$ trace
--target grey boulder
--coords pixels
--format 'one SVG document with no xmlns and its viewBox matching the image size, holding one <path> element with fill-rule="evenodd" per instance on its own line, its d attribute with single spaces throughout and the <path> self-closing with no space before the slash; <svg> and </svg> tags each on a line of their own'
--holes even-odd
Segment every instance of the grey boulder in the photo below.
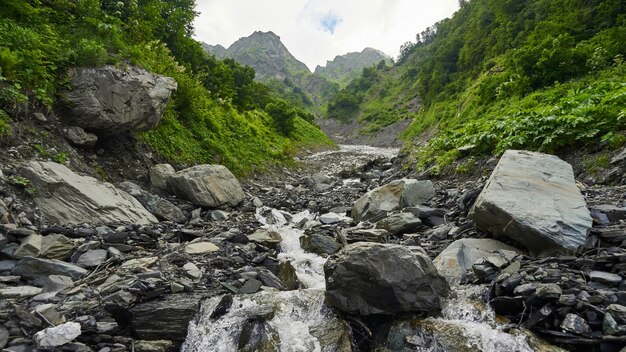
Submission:
<svg viewBox="0 0 626 352">
<path fill-rule="evenodd" d="M 324 267 L 326 283 L 326 294 L 328 303 L 346 313 L 363 315 L 380 314 L 390 315 L 405 312 L 435 312 L 441 308 L 441 301 L 449 291 L 449 287 L 445 279 L 440 276 L 432 262 L 422 248 L 390 244 L 359 242 L 344 247 L 341 251 L 330 257 Z"/>
<path fill-rule="evenodd" d="M 553 252 L 573 252 L 587 240 L 588 233 L 592 225 L 592 219 L 584 198 L 576 185 L 571 165 L 553 155 L 525 151 L 509 150 L 504 153 L 470 212 L 470 216 L 480 228 L 495 235 L 507 236 L 525 246 L 534 255 L 544 255 Z"/>
<path fill-rule="evenodd" d="M 421 224 L 421 220 L 416 216 L 412 213 L 404 212 L 403 213 L 393 214 L 379 221 L 376 225 L 377 228 L 387 230 L 390 234 L 395 235 L 400 235 L 414 230 L 418 228 Z"/>
<path fill-rule="evenodd" d="M 111 184 L 99 181 L 92 177 L 78 175 L 63 165 L 52 162 L 30 161 L 21 168 L 21 174 L 30 180 L 37 191 L 34 197 L 35 202 L 49 222 L 60 224 L 92 223 L 96 224 L 111 223 L 124 223 L 147 224 L 158 222 L 156 218 L 150 213 L 134 198 L 125 192 L 118 189 Z"/>
<path fill-rule="evenodd" d="M 172 94 L 177 88 L 177 82 L 172 78 L 154 74 L 140 68 L 131 66 L 124 70 L 111 66 L 95 68 L 76 68 L 70 72 L 70 90 L 61 94 L 68 108 L 67 122 L 88 130 L 111 134 L 127 131 L 148 131 L 157 125 Z"/>
<path fill-rule="evenodd" d="M 447 279 L 449 283 L 457 284 L 463 281 L 468 273 L 472 271 L 472 265 L 481 259 L 501 250 L 513 251 L 519 254 L 520 250 L 496 240 L 490 239 L 477 239 L 467 238 L 454 241 L 447 247 L 435 258 L 433 262 L 439 273 Z"/>
<path fill-rule="evenodd" d="M 80 147 L 89 149 L 94 147 L 98 139 L 98 137 L 94 134 L 85 132 L 83 128 L 76 126 L 72 126 L 65 129 L 64 131 L 67 138 L 73 145 Z"/>
<path fill-rule="evenodd" d="M 149 174 L 151 185 L 159 189 L 163 190 L 167 190 L 167 180 L 170 176 L 176 172 L 173 167 L 169 164 L 157 164 L 150 169 Z"/>
<path fill-rule="evenodd" d="M 235 206 L 243 202 L 245 195 L 243 190 L 237 178 L 225 167 L 221 165 L 210 165 L 206 164 L 196 166 L 179 171 L 169 177 L 167 183 L 171 191 L 180 197 L 186 199 L 198 206 L 214 208 L 225 206 Z"/>
<path fill-rule="evenodd" d="M 356 201 L 352 207 L 351 216 L 356 221 L 368 221 L 375 222 L 385 217 L 389 212 L 407 207 L 414 207 L 425 202 L 434 196 L 435 192 L 431 181 L 420 181 L 413 179 L 400 179 L 389 183 L 370 191 Z"/>
</svg>

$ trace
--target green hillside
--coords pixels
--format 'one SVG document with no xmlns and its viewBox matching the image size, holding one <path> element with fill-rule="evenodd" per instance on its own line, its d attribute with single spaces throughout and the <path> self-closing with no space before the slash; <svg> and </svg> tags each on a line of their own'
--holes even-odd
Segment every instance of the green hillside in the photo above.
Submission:
<svg viewBox="0 0 626 352">
<path fill-rule="evenodd" d="M 286 153 L 302 146 L 333 144 L 322 132 L 311 124 L 311 115 L 273 96 L 265 85 L 253 81 L 256 72 L 248 66 L 243 66 L 231 59 L 219 60 L 206 54 L 198 42 L 192 39 L 195 0 L 147 0 L 126 2 L 106 0 L 55 0 L 30 2 L 22 0 L 7 0 L 0 3 L 0 123 L 0 136 L 10 137 L 12 120 L 16 120 L 31 107 L 54 109 L 57 90 L 64 86 L 68 69 L 78 66 L 101 66 L 107 64 L 123 67 L 129 64 L 141 66 L 150 71 L 176 78 L 178 89 L 167 108 L 162 121 L 154 130 L 136 136 L 173 163 L 203 163 L 219 161 L 239 174 L 264 167 L 269 163 L 287 161 Z"/>
<path fill-rule="evenodd" d="M 624 143 L 626 88 L 624 57 L 626 50 L 626 10 L 622 0 L 531 0 L 527 1 L 475 0 L 461 2 L 461 7 L 452 18 L 446 19 L 417 35 L 416 42 L 403 45 L 398 63 L 390 70 L 384 67 L 365 69 L 361 77 L 349 84 L 329 105 L 328 117 L 346 119 L 357 118 L 368 123 L 371 131 L 400 119 L 413 118 L 414 122 L 403 137 L 411 146 L 425 134 L 436 137 L 419 147 L 420 163 L 425 166 L 435 163 L 441 168 L 460 155 L 459 148 L 463 147 L 475 154 L 497 154 L 508 148 L 524 148 L 554 152 L 596 143 L 609 148 Z"/>
</svg>

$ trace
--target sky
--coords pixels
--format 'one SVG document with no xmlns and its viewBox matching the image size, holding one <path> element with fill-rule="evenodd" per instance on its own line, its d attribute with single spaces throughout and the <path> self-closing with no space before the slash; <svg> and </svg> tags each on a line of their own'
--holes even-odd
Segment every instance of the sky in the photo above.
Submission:
<svg viewBox="0 0 626 352">
<path fill-rule="evenodd" d="M 373 47 L 395 58 L 398 56 L 400 46 L 407 41 L 415 41 L 415 35 L 436 22 L 452 15 L 458 8 L 458 0 L 196 0 L 197 5 L 196 10 L 201 13 L 195 20 L 195 39 L 214 45 L 219 44 L 228 47 L 239 38 L 248 36 L 255 31 L 271 31 L 278 35 L 290 52 L 312 70 L 318 65 L 324 66 L 327 60 L 332 60 L 336 56 L 351 52 L 360 51 L 366 47 Z"/>
</svg>

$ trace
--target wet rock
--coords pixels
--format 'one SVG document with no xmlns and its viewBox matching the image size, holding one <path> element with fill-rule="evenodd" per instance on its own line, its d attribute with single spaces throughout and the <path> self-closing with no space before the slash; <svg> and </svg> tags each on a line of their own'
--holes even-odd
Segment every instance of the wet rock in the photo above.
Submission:
<svg viewBox="0 0 626 352">
<path fill-rule="evenodd" d="M 17 262 L 16 266 L 12 269 L 13 274 L 22 276 L 24 278 L 43 284 L 49 275 L 62 275 L 71 277 L 73 279 L 78 279 L 87 273 L 87 270 L 75 265 L 57 260 L 44 259 L 42 258 L 26 257 Z"/>
<path fill-rule="evenodd" d="M 73 172 L 63 165 L 52 162 L 44 162 L 32 161 L 22 166 L 21 173 L 32 182 L 38 191 L 34 198 L 34 201 L 50 222 L 61 224 L 87 222 L 97 224 L 115 222 L 123 222 L 141 224 L 148 224 L 157 222 L 156 218 L 151 214 L 133 197 L 110 184 L 101 182 L 91 177 L 78 175 Z"/>
<path fill-rule="evenodd" d="M 281 235 L 277 232 L 273 230 L 263 229 L 259 229 L 253 233 L 248 236 L 248 240 L 253 242 L 258 243 L 271 248 L 276 248 L 282 240 Z"/>
<path fill-rule="evenodd" d="M 318 254 L 319 255 L 329 255 L 335 253 L 341 249 L 341 245 L 333 238 L 329 236 L 314 233 L 312 234 L 307 234 L 300 237 L 300 245 L 305 251 Z"/>
<path fill-rule="evenodd" d="M 172 192 L 180 197 L 188 200 L 198 206 L 209 207 L 214 208 L 224 206 L 235 206 L 240 204 L 244 200 L 245 195 L 238 180 L 235 177 L 227 168 L 221 165 L 198 165 L 193 167 L 179 171 L 168 178 L 168 185 Z"/>
<path fill-rule="evenodd" d="M 592 281 L 598 282 L 609 285 L 617 285 L 622 281 L 622 277 L 619 275 L 611 273 L 600 271 L 591 271 L 589 274 L 589 279 Z"/>
<path fill-rule="evenodd" d="M 71 126 L 64 130 L 66 137 L 70 142 L 72 144 L 78 147 L 84 148 L 88 149 L 93 148 L 98 140 L 98 137 L 94 134 L 85 132 L 83 128 L 76 126 Z"/>
<path fill-rule="evenodd" d="M 210 242 L 195 242 L 197 243 L 192 243 L 186 246 L 185 249 L 185 253 L 193 255 L 197 255 L 215 252 L 219 250 L 219 247 L 214 244 Z"/>
<path fill-rule="evenodd" d="M 278 333 L 271 325 L 267 323 L 266 319 L 260 318 L 247 319 L 244 323 L 240 331 L 237 352 L 270 352 L 274 350 L 276 346 L 280 346 L 280 337 Z"/>
<path fill-rule="evenodd" d="M 70 91 L 61 93 L 69 109 L 65 119 L 72 124 L 89 130 L 100 131 L 107 134 L 112 134 L 124 131 L 148 131 L 157 125 L 169 100 L 171 95 L 177 89 L 177 82 L 172 78 L 153 74 L 135 66 L 129 66 L 124 70 L 111 66 L 95 68 L 78 68 L 71 71 Z"/>
<path fill-rule="evenodd" d="M 406 207 L 413 207 L 421 204 L 431 198 L 435 194 L 431 181 L 419 181 L 412 179 L 402 179 L 394 181 L 368 192 L 354 203 L 351 214 L 352 217 L 356 222 L 365 221 L 375 222 L 385 217 L 389 212 Z"/>
<path fill-rule="evenodd" d="M 38 332 L 34 336 L 35 341 L 40 348 L 47 348 L 58 347 L 70 342 L 81 335 L 81 327 L 79 323 L 71 322 L 48 328 Z"/>
<path fill-rule="evenodd" d="M 168 178 L 176 172 L 174 168 L 169 164 L 157 164 L 150 169 L 149 174 L 151 185 L 158 189 L 165 190 L 167 189 L 167 182 Z"/>
<path fill-rule="evenodd" d="M 324 267 L 326 283 L 327 297 L 329 304 L 347 313 L 364 315 L 377 314 L 392 314 L 415 311 L 430 312 L 440 309 L 440 299 L 446 296 L 449 288 L 444 278 L 440 276 L 431 261 L 421 248 L 388 244 L 366 243 L 356 243 L 349 245 L 336 254 L 330 257 Z"/>
<path fill-rule="evenodd" d="M 592 331 L 588 323 L 581 317 L 577 315 L 572 313 L 568 313 L 565 317 L 565 319 L 561 322 L 560 327 L 565 331 L 580 335 L 589 335 Z"/>
<path fill-rule="evenodd" d="M 297 277 L 295 269 L 290 261 L 285 261 L 278 264 L 278 271 L 277 275 L 288 291 L 289 290 L 295 290 L 300 287 L 300 283 Z"/>
<path fill-rule="evenodd" d="M 544 254 L 554 251 L 572 252 L 585 243 L 592 221 L 584 199 L 576 185 L 571 165 L 552 155 L 523 151 L 509 150 L 505 152 L 470 212 L 470 216 L 479 227 L 492 234 L 507 236 L 522 244 L 535 254 Z"/>
<path fill-rule="evenodd" d="M 421 220 L 416 216 L 412 213 L 403 212 L 405 213 L 400 213 L 391 215 L 377 222 L 376 226 L 377 228 L 387 230 L 390 234 L 395 235 L 400 235 L 405 233 L 410 232 L 418 228 L 421 224 Z"/>
<path fill-rule="evenodd" d="M 82 254 L 78 259 L 76 263 L 80 266 L 84 268 L 94 268 L 100 265 L 106 260 L 107 256 L 107 250 L 101 249 L 96 249 L 94 250 L 90 250 Z"/>
<path fill-rule="evenodd" d="M 455 241 L 447 247 L 435 258 L 433 262 L 440 275 L 444 276 L 450 283 L 459 283 L 464 281 L 472 268 L 472 265 L 476 263 L 482 258 L 501 250 L 507 250 L 517 253 L 521 252 L 515 248 L 496 240 L 490 239 L 472 239 L 468 238 Z"/>
</svg>

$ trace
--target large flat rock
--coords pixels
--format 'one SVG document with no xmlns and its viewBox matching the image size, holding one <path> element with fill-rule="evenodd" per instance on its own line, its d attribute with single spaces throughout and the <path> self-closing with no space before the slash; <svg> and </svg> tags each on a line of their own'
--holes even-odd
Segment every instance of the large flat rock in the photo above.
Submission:
<svg viewBox="0 0 626 352">
<path fill-rule="evenodd" d="M 225 206 L 235 206 L 244 201 L 245 194 L 238 180 L 227 168 L 222 165 L 206 165 L 199 165 L 176 172 L 168 177 L 167 183 L 171 190 L 173 192 L 180 197 L 186 199 L 199 206 L 213 208 Z"/>
<path fill-rule="evenodd" d="M 22 167 L 21 174 L 31 181 L 35 189 L 34 200 L 42 212 L 50 223 L 63 224 L 91 223 L 95 224 L 116 223 L 125 223 L 146 224 L 159 222 L 156 218 L 149 212 L 133 197 L 109 183 L 102 182 L 92 177 L 78 175 L 63 165 L 52 162 L 31 161 Z"/>
<path fill-rule="evenodd" d="M 352 218 L 356 221 L 366 221 L 375 222 L 384 218 L 389 212 L 407 207 L 413 207 L 422 204 L 434 196 L 435 192 L 432 182 L 428 180 L 420 181 L 413 179 L 399 179 L 391 182 L 368 192 L 354 203 L 351 212 Z"/>
<path fill-rule="evenodd" d="M 503 155 L 470 212 L 470 216 L 480 228 L 495 235 L 507 236 L 523 245 L 533 254 L 540 255 L 552 252 L 573 252 L 586 241 L 592 220 L 584 198 L 576 185 L 572 167 L 566 162 L 553 155 L 524 151 L 508 150 Z"/>
</svg>

